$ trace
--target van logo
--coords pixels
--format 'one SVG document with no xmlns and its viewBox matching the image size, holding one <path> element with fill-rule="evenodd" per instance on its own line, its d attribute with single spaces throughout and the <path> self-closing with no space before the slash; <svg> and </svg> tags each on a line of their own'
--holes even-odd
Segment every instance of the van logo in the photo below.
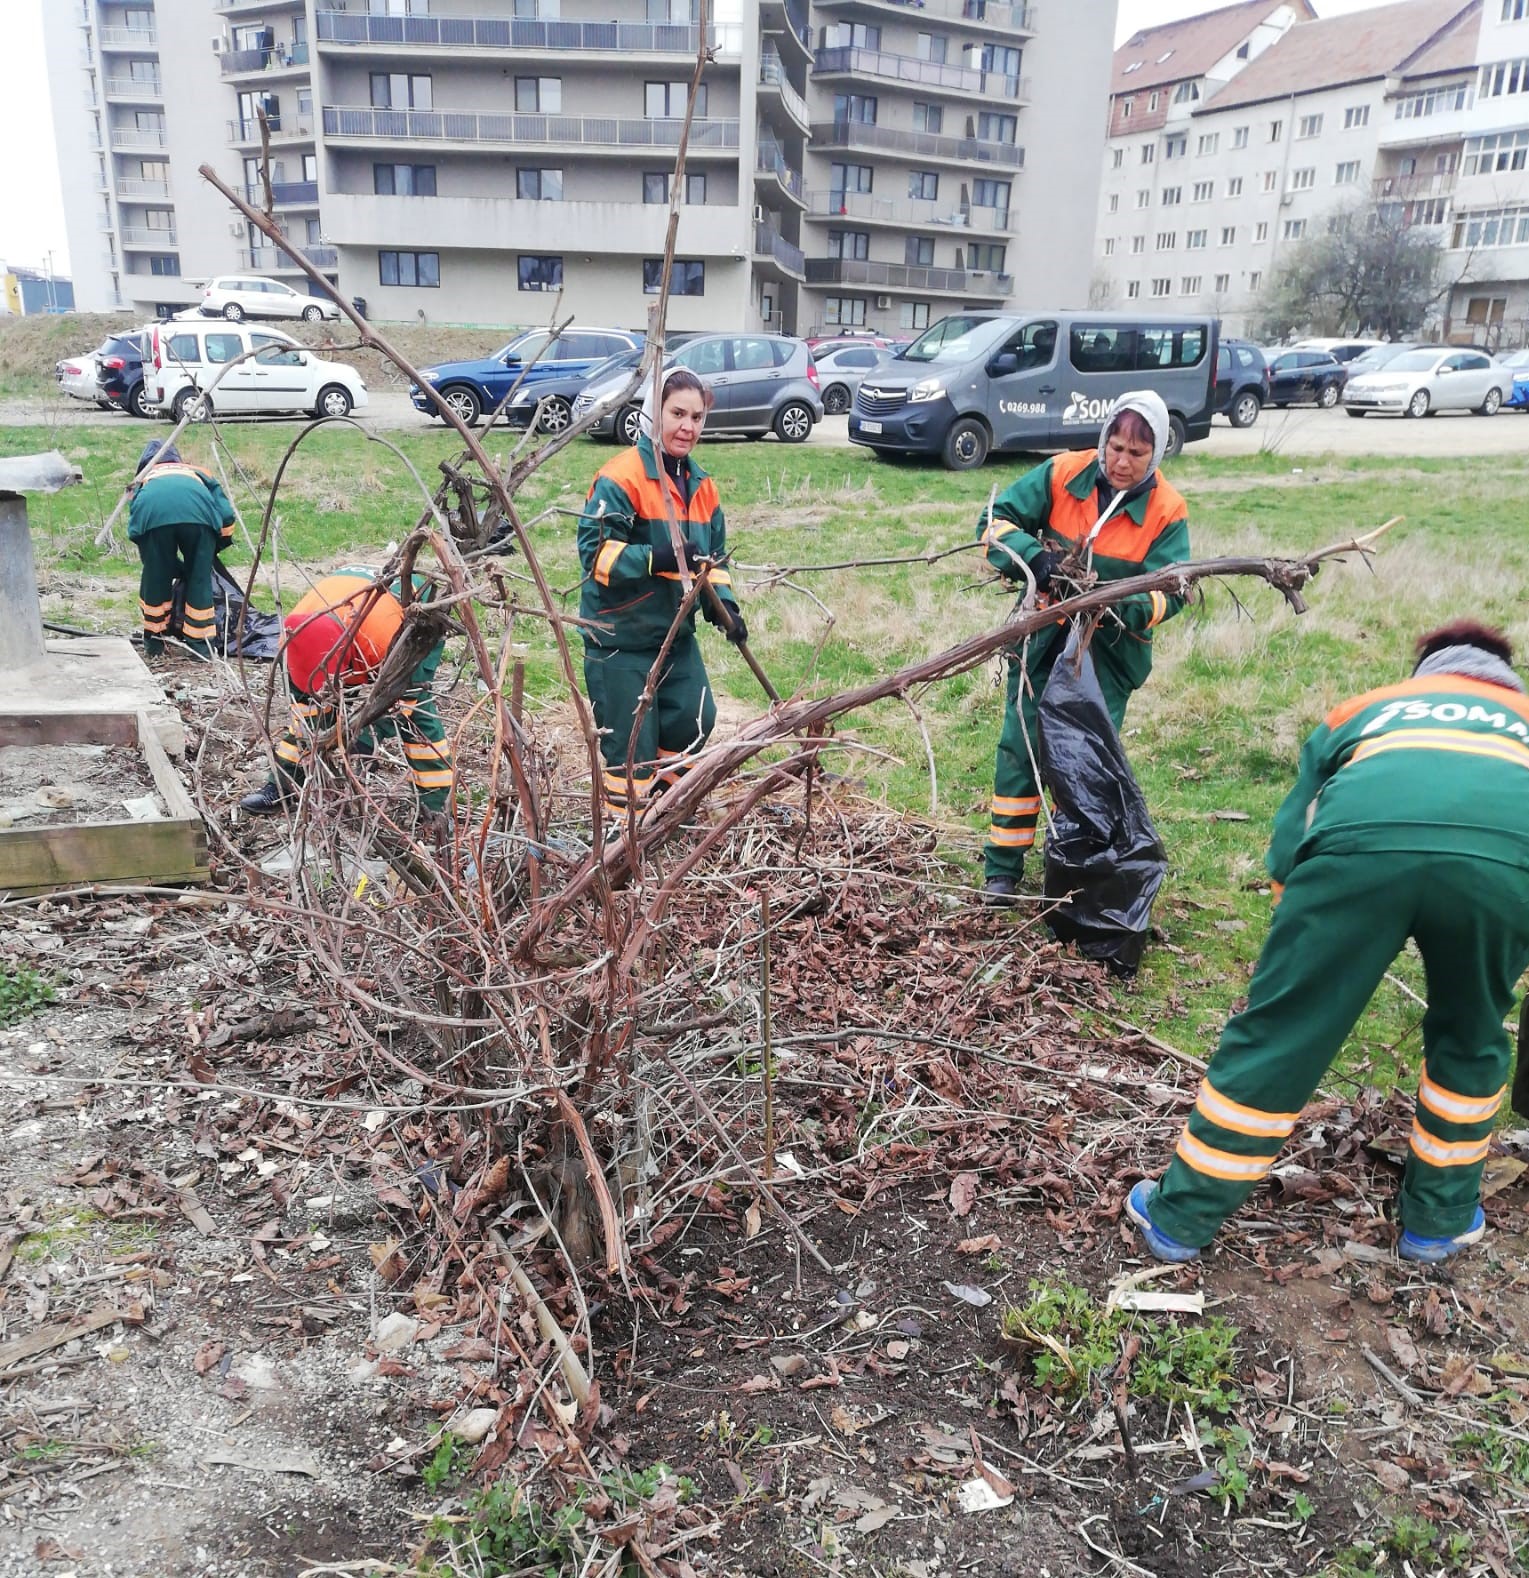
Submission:
<svg viewBox="0 0 1529 1578">
<path fill-rule="evenodd" d="M 1112 398 L 1090 398 L 1074 390 L 1062 416 L 1063 423 L 1094 423 L 1103 421 L 1113 403 Z"/>
</svg>

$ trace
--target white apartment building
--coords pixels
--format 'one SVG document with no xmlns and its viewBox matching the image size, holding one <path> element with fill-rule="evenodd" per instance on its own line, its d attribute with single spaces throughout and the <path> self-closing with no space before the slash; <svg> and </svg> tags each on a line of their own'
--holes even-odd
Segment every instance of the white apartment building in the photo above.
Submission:
<svg viewBox="0 0 1529 1578">
<path fill-rule="evenodd" d="M 1327 20 L 1291 14 L 1309 7 L 1243 5 L 1193 19 L 1196 34 L 1178 54 L 1193 69 L 1243 23 L 1258 28 L 1203 70 L 1146 90 L 1169 101 L 1160 125 L 1147 125 L 1127 110 L 1125 53 L 1162 55 L 1155 29 L 1118 52 L 1095 267 L 1099 295 L 1115 305 L 1138 300 L 1155 306 L 1219 312 L 1226 333 L 1247 333 L 1262 290 L 1286 251 L 1346 207 L 1367 200 L 1420 155 L 1404 151 L 1429 139 L 1415 129 L 1456 102 L 1456 88 L 1474 77 L 1482 0 L 1405 0 Z M 1415 222 L 1444 223 L 1445 210 L 1419 208 Z M 1207 44 L 1203 35 L 1214 22 L 1220 29 Z M 1415 180 L 1407 199 L 1426 195 Z"/>
<path fill-rule="evenodd" d="M 318 268 L 381 319 L 499 324 L 544 322 L 559 288 L 563 310 L 590 324 L 643 326 L 656 289 L 668 220 L 668 188 L 699 36 L 694 0 L 49 0 L 44 23 L 76 288 L 82 307 L 130 306 L 148 315 L 196 302 L 205 278 L 242 269 L 303 282 L 302 273 L 239 218 L 196 172 L 204 162 L 262 207 L 261 136 L 269 136 L 272 213 Z M 707 35 L 713 49 L 690 134 L 669 317 L 672 328 L 915 329 L 960 306 L 1057 303 L 1074 294 L 1090 251 L 1114 0 L 1074 13 L 990 0 L 815 0 L 711 0 Z"/>
</svg>

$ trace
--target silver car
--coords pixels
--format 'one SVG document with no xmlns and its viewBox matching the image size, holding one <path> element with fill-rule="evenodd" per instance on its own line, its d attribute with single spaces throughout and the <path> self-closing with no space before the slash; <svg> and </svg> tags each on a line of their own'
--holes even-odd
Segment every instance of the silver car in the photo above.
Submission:
<svg viewBox="0 0 1529 1578">
<path fill-rule="evenodd" d="M 824 413 L 817 370 L 802 339 L 761 333 L 736 335 L 698 334 L 666 359 L 666 367 L 685 366 L 704 378 L 716 400 L 706 424 L 708 433 L 739 433 L 760 436 L 772 431 L 785 443 L 804 442 Z M 576 422 L 592 411 L 597 414 L 589 436 L 635 444 L 640 431 L 639 416 L 644 390 L 631 387 L 632 369 L 623 369 L 587 386 L 575 401 L 573 411 Z"/>
<path fill-rule="evenodd" d="M 1467 410 L 1493 416 L 1512 394 L 1513 375 L 1482 351 L 1425 345 L 1396 356 L 1379 370 L 1351 377 L 1343 392 L 1343 405 L 1349 416 L 1359 418 L 1372 412 L 1401 414 L 1417 419 L 1442 410 Z"/>
<path fill-rule="evenodd" d="M 828 414 L 842 414 L 849 410 L 862 377 L 894 353 L 866 344 L 850 344 L 833 349 L 819 356 L 815 364 L 820 384 L 824 411 Z"/>
</svg>

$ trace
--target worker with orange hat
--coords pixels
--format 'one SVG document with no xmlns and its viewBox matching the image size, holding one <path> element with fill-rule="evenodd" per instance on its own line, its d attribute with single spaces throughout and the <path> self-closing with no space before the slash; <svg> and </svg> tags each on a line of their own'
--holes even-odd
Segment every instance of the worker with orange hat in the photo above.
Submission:
<svg viewBox="0 0 1529 1578">
<path fill-rule="evenodd" d="M 379 588 L 373 570 L 344 569 L 321 579 L 285 617 L 282 653 L 291 692 L 291 721 L 275 746 L 276 770 L 261 787 L 240 799 L 239 808 L 250 815 L 268 815 L 282 808 L 303 784 L 314 738 L 335 726 L 334 688 L 353 689 L 373 680 L 404 624 L 405 611 L 396 586 Z M 356 743 L 362 754 L 371 752 L 376 738 L 398 737 L 408 760 L 419 804 L 426 813 L 439 815 L 448 805 L 454 781 L 452 757 L 431 687 L 445 646 L 439 641 L 411 672 L 408 688 L 388 713 L 361 732 Z M 414 577 L 416 597 L 428 591 L 428 582 Z"/>
</svg>

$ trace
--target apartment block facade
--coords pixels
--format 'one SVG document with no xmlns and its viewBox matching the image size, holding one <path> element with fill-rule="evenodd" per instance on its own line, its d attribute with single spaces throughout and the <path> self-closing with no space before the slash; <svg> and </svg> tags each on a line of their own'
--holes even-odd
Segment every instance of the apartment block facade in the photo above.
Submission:
<svg viewBox="0 0 1529 1578">
<path fill-rule="evenodd" d="M 555 291 L 582 322 L 642 326 L 656 291 L 669 216 L 669 186 L 700 34 L 695 0 L 57 0 L 44 15 L 76 288 L 82 305 L 165 313 L 197 301 L 204 279 L 249 270 L 303 284 L 302 272 L 238 217 L 196 171 L 205 162 L 262 208 L 268 173 L 273 215 L 316 268 L 380 318 L 494 324 L 543 322 Z M 769 327 L 797 333 L 848 326 L 908 332 L 962 306 L 1057 304 L 1075 295 L 1091 246 L 1114 0 L 1087 18 L 992 0 L 791 0 L 712 0 L 706 24 L 710 54 L 688 140 L 669 318 L 673 328 Z"/>
<path fill-rule="evenodd" d="M 1529 310 L 1529 178 L 1529 0 L 1404 0 L 1342 17 L 1315 20 L 1293 5 L 1242 4 L 1138 35 L 1117 51 L 1095 261 L 1096 300 L 1219 312 L 1227 333 L 1248 333 L 1257 318 L 1260 295 L 1289 249 L 1371 200 L 1407 224 L 1425 227 L 1444 244 L 1444 289 L 1433 330 L 1494 346 L 1524 343 Z"/>
</svg>

